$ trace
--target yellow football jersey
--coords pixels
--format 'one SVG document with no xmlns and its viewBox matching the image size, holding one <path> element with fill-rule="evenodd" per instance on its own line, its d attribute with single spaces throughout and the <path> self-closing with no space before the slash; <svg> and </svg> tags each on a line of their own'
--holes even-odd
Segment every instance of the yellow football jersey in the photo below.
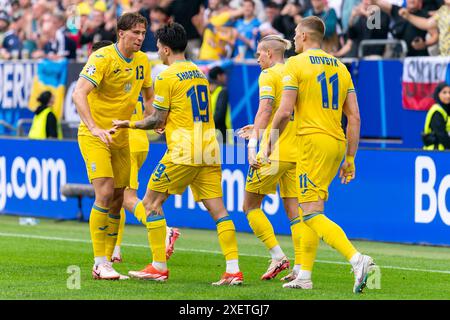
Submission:
<svg viewBox="0 0 450 320">
<path fill-rule="evenodd" d="M 262 71 L 259 77 L 259 99 L 274 99 L 272 113 L 269 124 L 267 127 L 261 142 L 261 146 L 265 145 L 269 136 L 273 118 L 280 105 L 282 92 L 283 88 L 282 81 L 284 66 L 281 62 L 271 67 Z M 275 160 L 293 162 L 297 162 L 297 147 L 296 128 L 294 114 L 293 114 L 285 129 L 279 138 L 270 157 L 271 160 Z"/>
<path fill-rule="evenodd" d="M 164 159 L 177 164 L 194 165 L 220 165 L 220 156 L 219 147 L 216 137 L 214 120 L 210 102 L 209 82 L 206 77 L 194 63 L 185 60 L 175 62 L 157 76 L 155 81 L 153 106 L 158 109 L 169 110 L 165 128 L 167 145 L 167 152 Z"/>
<path fill-rule="evenodd" d="M 149 140 L 147 135 L 147 131 L 143 130 L 139 130 L 129 129 L 129 138 L 130 152 L 140 152 L 149 150 Z M 144 107 L 141 97 L 136 103 L 135 110 L 131 117 L 131 121 L 138 121 L 144 119 L 143 111 Z"/>
<path fill-rule="evenodd" d="M 303 135 L 315 133 L 324 133 L 330 135 L 339 140 L 345 140 L 345 136 L 341 124 L 342 108 L 348 93 L 354 91 L 354 88 L 351 76 L 345 65 L 341 63 L 338 59 L 320 49 L 310 49 L 296 56 L 289 58 L 285 66 L 285 71 L 283 79 L 283 86 L 284 90 L 297 90 L 297 102 L 294 110 L 297 120 L 297 135 Z"/>
<path fill-rule="evenodd" d="M 91 54 L 80 75 L 92 83 L 95 87 L 88 96 L 88 101 L 92 117 L 98 127 L 102 129 L 108 129 L 112 127 L 112 121 L 116 119 L 129 120 L 135 108 L 141 89 L 152 86 L 151 73 L 150 65 L 147 56 L 142 52 L 136 52 L 131 60 L 126 58 L 119 52 L 116 43 L 102 48 Z M 113 139 L 112 148 L 120 148 L 128 143 L 128 130 L 120 130 L 113 135 Z M 78 133 L 80 135 L 91 135 L 89 129 L 81 121 Z"/>
<path fill-rule="evenodd" d="M 232 30 L 233 30 L 232 26 L 227 27 L 226 25 L 230 20 L 230 12 L 223 12 L 210 18 L 204 32 L 202 45 L 200 49 L 199 59 L 204 60 L 218 60 L 225 57 L 226 53 L 225 48 L 225 42 L 231 41 L 232 37 Z"/>
</svg>

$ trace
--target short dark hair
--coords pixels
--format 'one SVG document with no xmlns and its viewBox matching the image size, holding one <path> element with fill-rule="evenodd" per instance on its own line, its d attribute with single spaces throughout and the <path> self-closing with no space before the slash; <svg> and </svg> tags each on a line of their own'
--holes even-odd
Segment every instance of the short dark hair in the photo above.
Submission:
<svg viewBox="0 0 450 320">
<path fill-rule="evenodd" d="M 251 3 L 254 8 L 255 6 L 255 2 L 252 0 L 243 0 L 243 2 L 241 3 L 247 2 Z"/>
<path fill-rule="evenodd" d="M 209 71 L 208 75 L 210 80 L 212 81 L 216 81 L 219 75 L 224 74 L 225 74 L 225 70 L 221 67 L 219 66 L 215 66 Z"/>
<path fill-rule="evenodd" d="M 273 1 L 269 1 L 265 7 L 265 8 L 280 9 L 280 5 L 279 5 Z"/>
<path fill-rule="evenodd" d="M 100 41 L 93 43 L 92 48 L 92 52 L 94 52 L 101 48 L 105 47 L 110 45 L 114 43 L 113 42 L 109 40 L 100 40 Z"/>
<path fill-rule="evenodd" d="M 38 96 L 37 101 L 43 106 L 47 106 L 49 103 L 51 99 L 52 95 L 51 91 L 44 91 Z"/>
<path fill-rule="evenodd" d="M 152 9 L 150 10 L 152 11 L 161 13 L 167 16 L 168 18 L 169 16 L 168 10 L 160 6 L 157 6 Z"/>
<path fill-rule="evenodd" d="M 187 35 L 184 27 L 180 24 L 174 22 L 169 24 L 165 25 L 156 31 L 155 37 L 161 44 L 166 46 L 170 48 L 174 53 L 179 53 L 184 52 L 187 46 Z"/>
<path fill-rule="evenodd" d="M 148 23 L 145 17 L 144 18 L 141 14 L 133 12 L 134 13 L 132 13 L 128 12 L 130 13 L 126 13 L 121 16 L 120 17 L 117 23 L 117 31 L 121 30 L 124 31 L 130 30 L 138 24 L 143 24 L 145 25 L 145 29 L 147 29 Z"/>
</svg>

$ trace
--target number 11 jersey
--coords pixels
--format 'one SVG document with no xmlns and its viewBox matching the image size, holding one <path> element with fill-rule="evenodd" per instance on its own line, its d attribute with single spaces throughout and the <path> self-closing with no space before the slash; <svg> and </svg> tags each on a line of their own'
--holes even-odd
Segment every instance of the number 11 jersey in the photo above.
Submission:
<svg viewBox="0 0 450 320">
<path fill-rule="evenodd" d="M 285 65 L 285 71 L 283 79 L 283 90 L 297 90 L 297 99 L 295 107 L 295 115 L 297 119 L 297 135 L 303 135 L 317 133 L 324 133 L 330 135 L 339 140 L 345 140 L 345 136 L 341 125 L 342 109 L 348 93 L 355 91 L 350 74 L 345 65 L 336 58 L 320 49 L 310 49 L 289 59 Z"/>
</svg>

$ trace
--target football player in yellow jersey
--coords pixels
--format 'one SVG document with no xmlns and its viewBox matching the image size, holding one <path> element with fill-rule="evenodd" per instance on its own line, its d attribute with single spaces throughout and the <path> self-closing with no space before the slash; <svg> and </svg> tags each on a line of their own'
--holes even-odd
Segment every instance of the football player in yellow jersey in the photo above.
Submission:
<svg viewBox="0 0 450 320">
<path fill-rule="evenodd" d="M 138 173 L 147 157 L 149 149 L 149 140 L 146 132 L 138 130 L 129 130 L 129 140 L 131 167 L 129 186 L 124 190 L 124 197 L 123 206 L 120 212 L 120 221 L 116 244 L 113 252 L 107 252 L 107 260 L 116 263 L 122 262 L 120 247 L 123 238 L 124 228 L 126 220 L 125 209 L 133 213 L 140 222 L 144 224 L 146 223 L 145 209 L 137 195 L 137 191 L 139 186 L 138 177 Z M 149 102 L 145 107 L 140 96 L 130 121 L 142 120 L 146 116 L 152 114 L 153 108 Z M 176 228 L 171 228 L 167 227 L 166 248 L 166 255 L 168 260 L 174 250 L 174 245 L 181 232 Z M 114 43 L 106 39 L 93 44 L 92 51 L 94 52 L 103 47 L 113 44 Z"/>
<path fill-rule="evenodd" d="M 130 119 L 139 95 L 141 92 L 145 103 L 150 103 L 153 97 L 152 85 L 149 62 L 147 57 L 140 49 L 145 35 L 147 24 L 146 19 L 137 13 L 126 13 L 119 18 L 117 26 L 118 43 L 104 47 L 91 54 L 81 73 L 73 94 L 73 100 L 81 119 L 78 135 L 79 146 L 86 165 L 89 180 L 93 185 L 95 192 L 95 201 L 91 211 L 89 222 L 95 261 L 92 274 L 95 279 L 118 279 L 122 276 L 114 270 L 107 256 L 111 256 L 117 239 L 124 189 L 129 185 L 130 177 L 130 156 L 128 136 L 128 130 L 117 131 L 111 130 L 113 119 L 121 118 Z"/>
<path fill-rule="evenodd" d="M 365 286 L 370 271 L 374 265 L 371 257 L 359 253 L 353 246 L 342 229 L 324 215 L 324 203 L 328 198 L 328 187 L 335 176 L 345 155 L 339 174 L 342 183 L 348 184 L 355 176 L 355 167 L 354 160 L 359 142 L 360 118 L 356 95 L 350 74 L 345 65 L 335 58 L 320 49 L 324 34 L 325 26 L 321 19 L 313 16 L 303 19 L 296 28 L 295 39 L 295 49 L 298 55 L 287 59 L 283 81 L 284 88 L 280 107 L 273 120 L 272 130 L 279 129 L 281 135 L 293 110 L 297 118 L 298 153 L 297 160 L 297 171 L 298 199 L 304 225 L 301 236 L 301 269 L 296 279 L 282 286 L 290 288 L 312 289 L 311 273 L 317 250 L 319 236 L 328 244 L 341 253 L 351 264 L 355 275 L 354 292 L 359 294 Z M 341 126 L 342 111 L 347 117 L 347 140 Z M 276 135 L 271 135 L 267 154 L 270 154 L 271 146 L 276 139 Z"/>
<path fill-rule="evenodd" d="M 147 191 L 143 201 L 146 211 L 149 243 L 152 251 L 153 261 L 141 271 L 129 271 L 130 275 L 137 278 L 159 281 L 167 281 L 169 274 L 167 267 L 164 241 L 166 234 L 166 222 L 162 209 L 163 204 L 170 194 L 182 194 L 187 186 L 191 187 L 196 202 L 201 200 L 216 223 L 219 241 L 226 260 L 226 271 L 220 280 L 212 285 L 237 285 L 243 283 L 243 276 L 238 264 L 238 250 L 234 225 L 224 206 L 222 196 L 220 154 L 210 102 L 209 85 L 206 77 L 194 63 L 185 60 L 184 53 L 187 43 L 186 32 L 181 25 L 174 23 L 163 27 L 156 32 L 158 50 L 161 60 L 170 67 L 160 73 L 155 82 L 155 96 L 153 104 L 155 113 L 141 121 L 114 120 L 115 128 L 151 129 L 165 127 L 167 143 L 167 152 L 153 172 L 150 178 Z"/>
<path fill-rule="evenodd" d="M 299 252 L 300 238 L 299 219 L 296 185 L 296 174 L 297 142 L 295 132 L 296 128 L 293 115 L 279 140 L 276 149 L 271 155 L 271 163 L 260 163 L 261 155 L 256 152 L 258 140 L 263 133 L 260 150 L 264 150 L 271 127 L 271 121 L 280 104 L 282 89 L 282 81 L 284 65 L 284 53 L 291 48 L 291 42 L 275 35 L 270 35 L 263 38 L 258 45 L 256 55 L 262 71 L 259 77 L 259 108 L 255 118 L 255 121 L 248 146 L 248 158 L 250 167 L 247 177 L 244 200 L 244 211 L 251 227 L 256 236 L 264 243 L 271 255 L 271 261 L 267 271 L 262 275 L 261 280 L 269 280 L 274 278 L 282 271 L 289 268 L 289 261 L 278 243 L 272 226 L 261 208 L 262 201 L 267 194 L 275 194 L 279 183 L 281 196 L 287 213 L 291 223 L 292 237 L 296 255 L 296 263 L 292 274 L 284 280 L 291 280 L 295 279 L 294 273 L 298 273 L 300 269 Z M 248 131 L 249 125 L 243 128 L 241 137 L 245 137 L 245 132 Z"/>
</svg>

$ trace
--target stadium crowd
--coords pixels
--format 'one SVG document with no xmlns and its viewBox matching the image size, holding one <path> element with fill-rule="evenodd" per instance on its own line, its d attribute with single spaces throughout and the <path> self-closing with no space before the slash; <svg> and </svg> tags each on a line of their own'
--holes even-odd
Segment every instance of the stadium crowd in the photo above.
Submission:
<svg viewBox="0 0 450 320">
<path fill-rule="evenodd" d="M 323 49 L 339 57 L 357 57 L 359 45 L 363 40 L 401 39 L 406 42 L 408 56 L 450 55 L 450 0 L 135 0 L 0 0 L 0 59 L 56 58 L 63 57 L 85 61 L 91 51 L 92 43 L 102 40 L 116 41 L 116 20 L 123 12 L 139 12 L 147 19 L 149 25 L 142 51 L 157 52 L 154 33 L 162 24 L 172 21 L 182 24 L 187 31 L 188 41 L 187 56 L 192 59 L 213 60 L 228 58 L 239 59 L 254 59 L 257 41 L 268 34 L 278 34 L 292 41 L 296 24 L 304 17 L 315 15 L 325 21 L 326 31 Z M 381 44 L 363 48 L 362 56 L 375 56 L 396 57 L 400 56 L 399 46 L 387 47 Z M 292 49 L 287 55 L 295 54 Z"/>
</svg>

